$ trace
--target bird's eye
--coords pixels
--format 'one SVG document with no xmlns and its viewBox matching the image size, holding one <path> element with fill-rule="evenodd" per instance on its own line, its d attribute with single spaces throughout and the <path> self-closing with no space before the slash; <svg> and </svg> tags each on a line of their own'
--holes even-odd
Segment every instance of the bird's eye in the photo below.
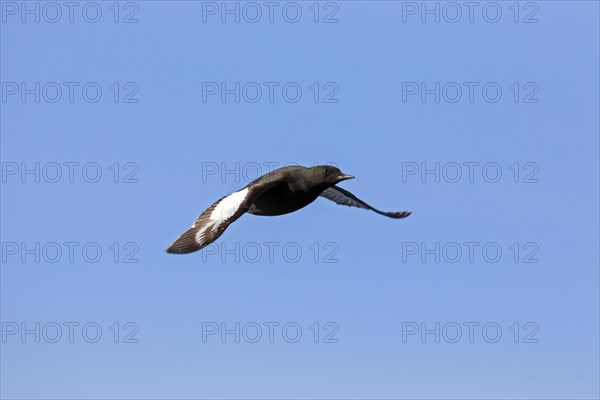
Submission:
<svg viewBox="0 0 600 400">
<path fill-rule="evenodd" d="M 326 176 L 328 172 L 328 171 L 327 167 L 326 169 L 325 167 L 323 171 Z"/>
</svg>

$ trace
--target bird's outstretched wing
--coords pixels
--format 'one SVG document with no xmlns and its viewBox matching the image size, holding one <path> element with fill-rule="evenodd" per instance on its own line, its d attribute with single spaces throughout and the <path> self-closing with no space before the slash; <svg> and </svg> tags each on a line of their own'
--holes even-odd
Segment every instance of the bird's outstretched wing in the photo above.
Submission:
<svg viewBox="0 0 600 400">
<path fill-rule="evenodd" d="M 248 211 L 254 201 L 265 191 L 285 180 L 285 176 L 281 175 L 275 178 L 257 180 L 251 183 L 243 189 L 227 196 L 223 197 L 214 203 L 199 216 L 188 230 L 182 234 L 166 249 L 166 253 L 182 254 L 191 253 L 200 250 L 219 238 L 229 225 Z"/>
<path fill-rule="evenodd" d="M 405 218 L 412 214 L 408 211 L 394 212 L 387 212 L 381 211 L 373 207 L 361 200 L 351 193 L 337 186 L 333 186 L 321 192 L 320 196 L 328 199 L 338 204 L 371 210 L 379 214 L 392 218 Z"/>
</svg>

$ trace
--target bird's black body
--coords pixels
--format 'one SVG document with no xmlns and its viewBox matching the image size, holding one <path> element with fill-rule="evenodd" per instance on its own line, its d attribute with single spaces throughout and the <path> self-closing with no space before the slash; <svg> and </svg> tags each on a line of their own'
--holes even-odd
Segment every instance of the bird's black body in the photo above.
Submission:
<svg viewBox="0 0 600 400">
<path fill-rule="evenodd" d="M 325 174 L 321 177 L 317 176 L 312 172 L 307 172 L 307 168 L 292 166 L 290 167 L 284 167 L 269 173 L 259 178 L 249 185 L 274 180 L 281 180 L 281 182 L 268 189 L 257 198 L 253 203 L 248 212 L 255 215 L 272 216 L 287 214 L 298 210 L 313 202 L 323 191 L 327 187 L 327 183 L 321 181 L 326 178 Z"/>
<path fill-rule="evenodd" d="M 296 211 L 304 207 L 314 201 L 320 194 L 313 191 L 307 192 L 297 191 L 293 191 L 287 183 L 281 183 L 268 190 L 255 200 L 248 212 L 255 215 L 270 216 L 274 216 L 286 214 Z"/>
<path fill-rule="evenodd" d="M 179 254 L 194 252 L 210 244 L 222 234 L 229 224 L 233 222 L 246 212 L 256 215 L 267 216 L 274 216 L 286 214 L 296 211 L 315 201 L 320 196 L 326 198 L 338 204 L 368 209 L 391 218 L 403 218 L 409 216 L 411 212 L 384 212 L 376 209 L 347 191 L 335 185 L 341 181 L 354 178 L 353 176 L 344 174 L 337 168 L 332 166 L 322 165 L 309 168 L 298 166 L 291 166 L 280 168 L 260 177 L 241 190 L 224 197 L 214 203 L 200 215 L 191 227 L 169 246 L 166 252 Z"/>
</svg>

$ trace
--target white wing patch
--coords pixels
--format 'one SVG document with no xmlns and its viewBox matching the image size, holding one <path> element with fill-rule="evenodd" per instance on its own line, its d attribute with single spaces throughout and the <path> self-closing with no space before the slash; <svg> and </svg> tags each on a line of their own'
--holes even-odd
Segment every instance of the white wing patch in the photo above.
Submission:
<svg viewBox="0 0 600 400">
<path fill-rule="evenodd" d="M 206 227 L 203 228 L 198 230 L 195 235 L 195 239 L 198 244 L 203 244 L 204 242 L 204 235 L 206 228 Z"/>
<path fill-rule="evenodd" d="M 220 224 L 232 217 L 238 210 L 243 202 L 246 198 L 248 194 L 248 188 L 235 192 L 224 198 L 220 201 L 212 212 L 210 216 L 210 220 L 214 222 L 213 230 L 216 230 Z"/>
<path fill-rule="evenodd" d="M 184 254 L 193 252 L 202 249 L 219 238 L 231 222 L 240 217 L 249 208 L 246 204 L 251 193 L 248 187 L 224 197 L 215 202 L 208 208 L 196 219 L 191 228 L 179 236 L 166 250 L 168 253 Z"/>
<path fill-rule="evenodd" d="M 242 204 L 245 200 L 248 194 L 248 188 L 233 193 L 223 198 L 215 204 L 212 210 L 208 216 L 208 218 L 203 214 L 193 224 L 191 229 L 198 228 L 194 235 L 194 241 L 203 247 L 207 241 L 212 242 L 214 234 L 218 232 L 221 225 L 229 221 L 229 220 L 239 209 Z"/>
</svg>

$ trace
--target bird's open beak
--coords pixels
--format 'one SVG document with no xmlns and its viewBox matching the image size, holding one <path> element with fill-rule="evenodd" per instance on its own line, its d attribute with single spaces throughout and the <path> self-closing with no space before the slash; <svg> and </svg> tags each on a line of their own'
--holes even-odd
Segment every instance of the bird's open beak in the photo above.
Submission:
<svg viewBox="0 0 600 400">
<path fill-rule="evenodd" d="M 340 182 L 345 180 L 354 179 L 355 177 L 356 176 L 345 174 L 343 174 L 338 176 L 338 179 Z"/>
</svg>

